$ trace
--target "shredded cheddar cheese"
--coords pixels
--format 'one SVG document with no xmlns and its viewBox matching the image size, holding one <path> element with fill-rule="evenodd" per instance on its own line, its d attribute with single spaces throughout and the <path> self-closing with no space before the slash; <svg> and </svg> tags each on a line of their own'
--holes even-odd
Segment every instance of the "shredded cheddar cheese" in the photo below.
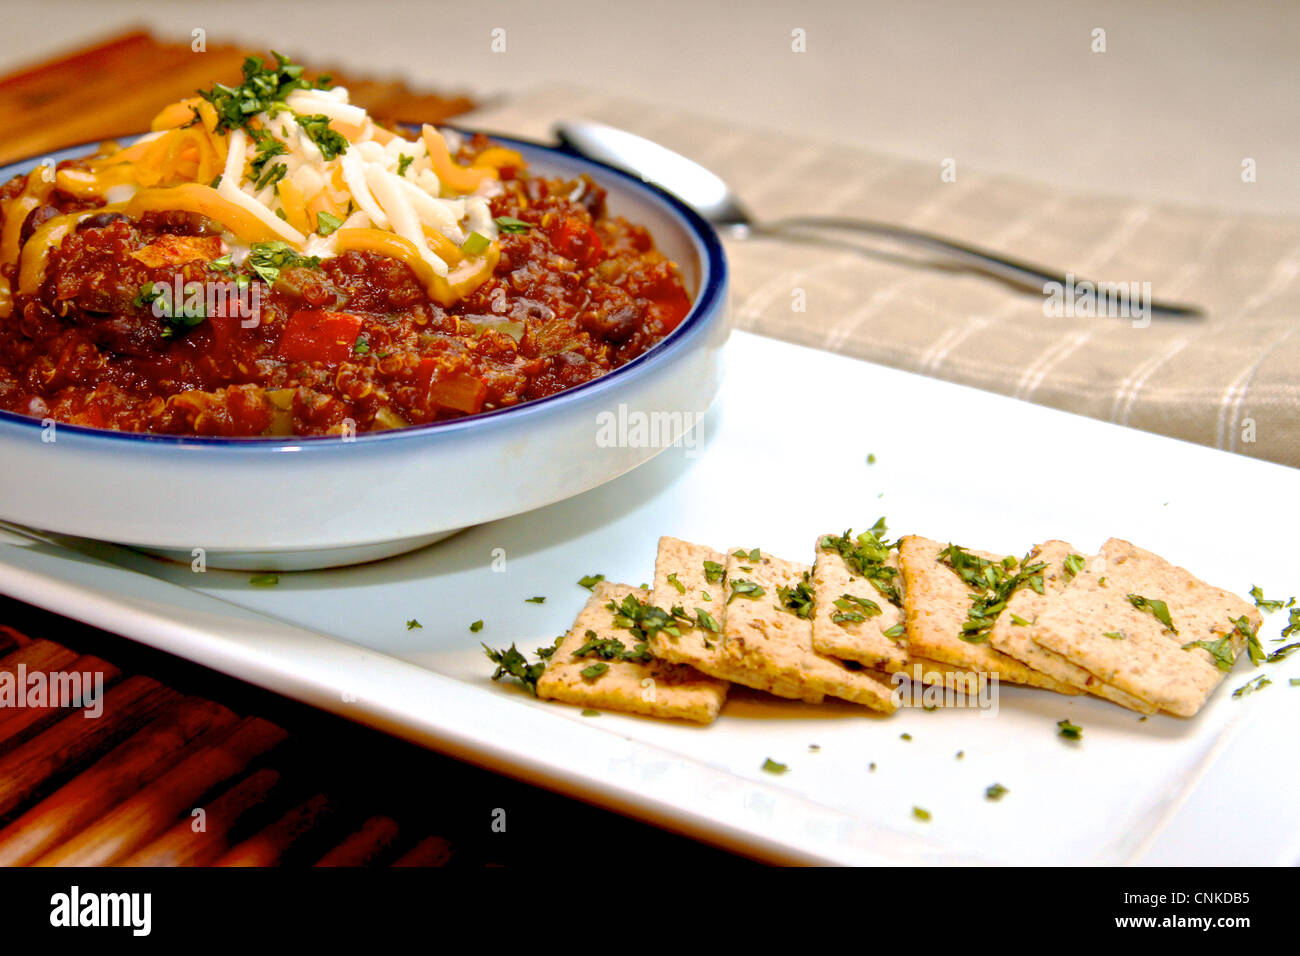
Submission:
<svg viewBox="0 0 1300 956">
<path fill-rule="evenodd" d="M 149 132 L 125 149 L 109 143 L 81 166 L 33 170 L 22 193 L 4 203 L 0 245 L 0 262 L 18 265 L 14 290 L 0 277 L 0 315 L 12 308 L 12 293 L 30 294 L 38 288 L 51 252 L 82 218 L 95 212 L 117 209 L 132 217 L 151 211 L 182 211 L 200 214 L 222 226 L 223 249 L 239 260 L 252 243 L 281 240 L 303 255 L 327 258 L 353 249 L 374 251 L 405 261 L 436 301 L 449 306 L 489 279 L 499 257 L 498 231 L 488 205 L 499 190 L 500 169 L 525 165 L 517 152 L 499 146 L 486 150 L 473 167 L 455 162 L 455 137 L 427 125 L 412 139 L 378 126 L 363 108 L 350 104 L 347 89 L 298 88 L 253 116 L 232 121 L 210 93 L 173 103 L 157 114 Z M 49 219 L 20 244 L 22 226 L 30 212 L 44 204 L 54 188 L 81 199 L 104 199 L 104 208 Z"/>
</svg>

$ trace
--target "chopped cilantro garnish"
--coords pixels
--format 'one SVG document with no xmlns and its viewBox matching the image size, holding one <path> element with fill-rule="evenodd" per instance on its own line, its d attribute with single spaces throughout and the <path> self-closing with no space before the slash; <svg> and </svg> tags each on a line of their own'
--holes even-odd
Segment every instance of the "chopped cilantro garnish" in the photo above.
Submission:
<svg viewBox="0 0 1300 956">
<path fill-rule="evenodd" d="M 699 607 L 695 608 L 697 621 L 700 627 L 715 633 L 720 632 L 720 626 L 716 620 L 705 610 Z"/>
<path fill-rule="evenodd" d="M 1250 588 L 1249 594 L 1254 601 L 1257 607 L 1266 613 L 1271 613 L 1284 607 L 1284 602 L 1281 600 L 1274 600 L 1266 599 L 1263 594 L 1262 589 L 1257 585 Z"/>
<path fill-rule="evenodd" d="M 1178 631 L 1172 621 L 1167 605 L 1164 601 L 1156 599 L 1149 599 L 1140 595 L 1130 593 L 1126 597 L 1132 605 L 1139 610 L 1149 610 L 1155 618 L 1163 624 L 1167 630 L 1176 635 Z"/>
<path fill-rule="evenodd" d="M 520 681 L 535 697 L 537 681 L 544 671 L 546 666 L 543 662 L 529 664 L 523 654 L 519 652 L 514 644 L 506 651 L 495 650 L 483 644 L 484 650 L 489 659 L 498 666 L 491 679 L 495 682 L 505 675 Z"/>
<path fill-rule="evenodd" d="M 1295 633 L 1300 632 L 1300 607 L 1294 607 L 1289 612 L 1289 617 L 1288 624 L 1281 630 L 1281 637 L 1284 638 L 1288 637 Z"/>
<path fill-rule="evenodd" d="M 854 537 L 850 528 L 841 536 L 825 535 L 817 542 L 820 550 L 839 554 L 851 571 L 867 579 L 880 594 L 897 607 L 902 607 L 901 593 L 895 581 L 899 574 L 898 569 L 884 564 L 897 543 L 886 540 L 888 531 L 885 519 L 881 517 L 870 530 L 861 533 Z"/>
<path fill-rule="evenodd" d="M 880 606 L 869 599 L 858 597 L 848 593 L 844 593 L 832 603 L 837 610 L 831 614 L 831 621 L 842 626 L 847 624 L 860 623 L 868 618 L 882 613 Z"/>
<path fill-rule="evenodd" d="M 1267 655 L 1259 641 L 1257 635 L 1248 618 L 1244 615 L 1231 621 L 1234 627 L 1235 632 L 1244 638 L 1247 650 L 1252 664 L 1258 666 L 1267 659 Z"/>
<path fill-rule="evenodd" d="M 1081 555 L 1075 554 L 1070 554 L 1065 559 L 1063 564 L 1066 575 L 1071 578 L 1075 576 L 1084 569 L 1086 561 Z"/>
<path fill-rule="evenodd" d="M 359 335 L 354 344 L 353 350 L 355 355 L 366 355 L 370 354 L 371 350 L 369 343 L 364 335 Z"/>
<path fill-rule="evenodd" d="M 274 67 L 267 67 L 262 57 L 252 56 L 245 59 L 242 69 L 244 82 L 236 88 L 217 83 L 208 91 L 198 91 L 200 96 L 213 105 L 218 116 L 217 131 L 221 131 L 244 127 L 257 114 L 281 104 L 295 90 L 313 88 L 313 84 L 303 77 L 303 67 L 292 63 L 287 57 L 272 51 L 276 62 Z M 329 77 L 321 77 L 314 86 L 320 88 L 328 86 Z"/>
<path fill-rule="evenodd" d="M 643 642 L 661 631 L 675 637 L 681 637 L 680 625 L 684 622 L 689 628 L 690 624 L 689 619 L 678 618 L 658 607 L 641 601 L 634 595 L 627 595 L 619 604 L 611 601 L 604 606 L 613 613 L 613 626 L 629 630 L 633 636 Z"/>
<path fill-rule="evenodd" d="M 753 582 L 741 578 L 731 582 L 731 594 L 727 602 L 729 605 L 736 597 L 742 597 L 753 600 L 762 596 L 765 592 L 763 587 Z"/>
<path fill-rule="evenodd" d="M 925 822 L 929 822 L 932 818 L 930 811 L 918 806 L 914 806 L 912 809 L 912 814 L 915 819 Z"/>
<path fill-rule="evenodd" d="M 1285 659 L 1296 650 L 1300 650 L 1300 643 L 1293 643 L 1279 648 L 1272 652 L 1266 659 L 1270 663 L 1276 663 Z"/>
<path fill-rule="evenodd" d="M 251 244 L 245 264 L 268 284 L 274 284 L 284 269 L 294 267 L 319 268 L 321 260 L 315 256 L 308 257 L 300 255 L 285 242 L 277 240 Z"/>
<path fill-rule="evenodd" d="M 344 220 L 325 211 L 319 211 L 316 216 L 316 230 L 319 235 L 326 237 L 334 233 L 343 224 Z"/>
<path fill-rule="evenodd" d="M 786 773 L 789 769 L 787 765 L 778 762 L 769 757 L 765 759 L 764 763 L 762 764 L 761 769 L 766 772 L 778 775 Z"/>
<path fill-rule="evenodd" d="M 469 625 L 469 630 L 474 633 L 480 632 L 484 626 L 484 621 L 480 619 L 473 622 Z"/>
<path fill-rule="evenodd" d="M 132 301 L 132 305 L 139 308 L 151 305 L 156 301 L 163 296 L 163 292 L 156 289 L 157 283 L 145 283 L 139 287 L 137 294 Z"/>
<path fill-rule="evenodd" d="M 609 665 L 603 662 L 597 662 L 581 670 L 580 675 L 585 679 L 590 681 L 598 678 L 608 671 Z"/>
<path fill-rule="evenodd" d="M 594 590 L 595 585 L 606 579 L 604 574 L 596 574 L 594 575 L 587 575 L 581 578 L 578 582 L 580 586 L 589 590 Z"/>
<path fill-rule="evenodd" d="M 1182 645 L 1182 649 L 1187 650 L 1194 648 L 1201 648 L 1210 654 L 1216 667 L 1221 670 L 1226 672 L 1231 670 L 1235 659 L 1235 651 L 1230 636 L 1224 636 L 1214 641 L 1205 640 L 1190 642 Z"/>
<path fill-rule="evenodd" d="M 347 151 L 349 144 L 347 139 L 340 133 L 330 128 L 330 118 L 322 114 L 314 115 L 295 115 L 294 119 L 307 136 L 319 149 L 325 161 L 330 161 Z"/>
<path fill-rule="evenodd" d="M 1059 735 L 1065 739 L 1078 741 L 1082 739 L 1083 732 L 1082 728 L 1072 723 L 1067 719 L 1063 719 L 1057 722 L 1058 730 Z"/>
<path fill-rule="evenodd" d="M 399 154 L 397 169 L 397 175 L 401 176 L 405 176 L 407 170 L 415 158 L 405 154 Z"/>
<path fill-rule="evenodd" d="M 759 562 L 762 558 L 760 549 L 755 548 L 750 551 L 746 552 L 742 549 L 733 552 L 733 556 L 743 560 L 747 560 L 751 562 Z"/>
<path fill-rule="evenodd" d="M 1030 626 L 1031 622 L 1013 612 L 1010 612 L 1010 618 L 1014 626 Z"/>
<path fill-rule="evenodd" d="M 798 581 L 793 587 L 779 586 L 776 590 L 782 607 L 802 619 L 808 619 L 811 615 L 813 609 L 814 593 L 809 580 L 809 574 L 805 572 L 802 580 Z"/>
<path fill-rule="evenodd" d="M 601 715 L 601 711 L 589 708 L 586 708 L 581 711 L 581 717 L 597 717 Z"/>
<path fill-rule="evenodd" d="M 1125 635 L 1120 631 L 1108 631 L 1103 634 L 1110 639 L 1121 640 L 1125 639 Z"/>
<path fill-rule="evenodd" d="M 892 638 L 898 638 L 903 636 L 906 632 L 905 624 L 900 623 L 883 631 L 884 636 Z"/>
<path fill-rule="evenodd" d="M 508 216 L 495 217 L 495 223 L 500 231 L 506 233 L 523 233 L 533 228 L 532 224 L 516 218 Z"/>
<path fill-rule="evenodd" d="M 608 660 L 619 660 L 626 659 L 628 652 L 626 646 L 621 640 L 612 637 L 606 638 L 600 638 L 594 630 L 588 629 L 585 633 L 585 642 L 576 650 L 572 652 L 572 657 L 596 656 Z"/>
<path fill-rule="evenodd" d="M 995 783 L 986 788 L 985 793 L 985 798 L 990 801 L 998 801 L 1010 791 L 1005 787 L 999 783 Z"/>
<path fill-rule="evenodd" d="M 526 603 L 543 604 L 546 600 L 546 596 L 535 596 L 526 599 Z"/>
<path fill-rule="evenodd" d="M 268 587 L 277 585 L 279 582 L 279 575 L 267 573 L 268 574 L 260 574 L 252 576 L 249 581 L 250 585 L 258 587 Z"/>
<path fill-rule="evenodd" d="M 667 575 L 666 580 L 670 584 L 681 594 L 686 594 L 687 588 L 678 579 L 677 572 L 672 572 Z"/>
<path fill-rule="evenodd" d="M 406 630 L 422 629 L 422 624 L 416 619 L 411 619 L 406 622 Z"/>
<path fill-rule="evenodd" d="M 1232 698 L 1239 698 L 1255 692 L 1264 688 L 1272 683 L 1271 679 L 1265 675 L 1259 675 L 1236 689 L 1232 694 Z"/>
<path fill-rule="evenodd" d="M 961 639 L 970 643 L 983 643 L 1010 599 L 1016 591 L 1027 584 L 1038 593 L 1043 593 L 1044 587 L 1042 573 L 1047 567 L 1044 563 L 1029 563 L 1028 557 L 1019 562 L 1010 557 L 998 563 L 981 557 L 950 543 L 938 555 L 938 559 L 954 571 L 971 590 L 972 603 L 962 627 Z"/>
</svg>

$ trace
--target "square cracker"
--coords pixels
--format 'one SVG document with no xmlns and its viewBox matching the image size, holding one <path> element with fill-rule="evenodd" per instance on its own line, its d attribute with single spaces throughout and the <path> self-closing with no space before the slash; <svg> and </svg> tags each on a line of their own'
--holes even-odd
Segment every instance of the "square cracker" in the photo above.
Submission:
<svg viewBox="0 0 1300 956">
<path fill-rule="evenodd" d="M 823 540 L 834 535 L 822 535 L 817 538 L 812 582 L 816 595 L 812 624 L 814 650 L 821 654 L 844 660 L 849 660 L 891 672 L 903 669 L 908 661 L 907 636 L 889 637 L 885 632 L 904 623 L 904 610 L 891 602 L 868 580 L 853 570 L 838 551 L 820 546 Z M 861 621 L 837 621 L 833 618 L 841 611 L 833 602 L 845 595 L 869 601 L 880 610 Z M 898 569 L 897 553 L 892 551 L 884 562 L 886 566 Z M 856 613 L 866 613 L 861 607 L 854 607 Z M 901 588 L 901 575 L 894 578 Z"/>
<path fill-rule="evenodd" d="M 926 538 L 908 535 L 899 540 L 899 559 L 904 581 L 904 607 L 909 646 L 911 655 L 967 669 L 999 674 L 1000 681 L 1037 687 L 1076 696 L 1080 691 L 982 643 L 973 643 L 962 639 L 962 628 L 972 603 L 969 588 L 959 575 L 937 557 L 946 545 Z M 978 556 L 998 563 L 1004 556 L 972 550 Z"/>
<path fill-rule="evenodd" d="M 1031 588 L 1019 588 L 1007 602 L 1007 606 L 989 633 L 989 643 L 996 649 L 1059 681 L 1140 713 L 1151 714 L 1159 710 L 1153 704 L 1103 682 L 1090 672 L 1036 643 L 1031 637 L 1032 625 L 1042 613 L 1068 586 L 1072 577 L 1065 567 L 1065 559 L 1078 552 L 1066 541 L 1050 540 L 1034 547 L 1027 556 L 1028 563 L 1043 563 L 1047 565 L 1043 573 L 1044 591 L 1041 595 Z M 1014 617 L 1027 621 L 1029 625 L 1016 625 Z"/>
<path fill-rule="evenodd" d="M 776 694 L 817 703 L 827 694 L 886 713 L 897 709 L 892 687 L 883 681 L 883 675 L 855 668 L 842 661 L 815 652 L 812 645 L 812 620 L 800 617 L 782 604 L 778 588 L 798 586 L 812 570 L 808 566 L 761 554 L 755 560 L 736 552 L 727 557 L 728 600 L 720 653 L 695 665 L 707 673 Z M 757 585 L 761 592 L 751 597 L 734 590 L 742 581 Z"/>
<path fill-rule="evenodd" d="M 611 601 L 620 602 L 630 593 L 645 601 L 650 592 L 625 585 L 600 581 L 573 625 L 554 652 L 537 684 L 538 696 L 586 707 L 602 708 L 664 718 L 675 718 L 709 724 L 718 716 L 728 689 L 725 682 L 704 675 L 688 667 L 657 660 L 638 662 L 614 660 L 606 661 L 596 656 L 573 657 L 573 653 L 594 635 L 599 638 L 617 638 L 630 649 L 634 646 L 627 630 L 614 627 L 612 612 L 605 606 Z M 607 671 L 594 678 L 583 677 L 581 671 L 598 662 L 607 663 Z M 653 680 L 653 685 L 642 684 L 647 678 Z"/>
<path fill-rule="evenodd" d="M 721 626 L 725 620 L 727 588 L 725 577 L 726 555 L 709 547 L 666 536 L 660 538 L 655 566 L 654 585 L 649 602 L 667 612 L 677 605 L 693 618 L 698 619 L 700 610 L 705 611 L 720 628 L 715 632 L 704 626 L 690 628 L 680 627 L 679 637 L 659 630 L 648 639 L 649 649 L 655 657 L 672 662 L 691 665 L 696 661 L 706 657 L 721 644 Z M 705 565 L 706 560 L 717 565 L 713 581 Z M 670 575 L 677 581 L 676 587 L 669 579 Z"/>
<path fill-rule="evenodd" d="M 1231 622 L 1245 615 L 1254 631 L 1262 621 L 1258 610 L 1237 596 L 1200 581 L 1188 571 L 1126 541 L 1112 537 L 1075 578 L 1059 598 L 1040 615 L 1030 635 L 1035 642 L 1091 672 L 1101 680 L 1178 716 L 1193 717 L 1226 675 L 1204 648 L 1184 646 L 1197 641 L 1217 641 L 1228 635 L 1235 657 L 1245 642 Z M 1128 594 L 1165 601 L 1177 633 L 1171 633 L 1149 610 L 1136 609 L 1128 598 Z M 1107 633 L 1121 633 L 1121 638 L 1107 637 Z"/>
</svg>

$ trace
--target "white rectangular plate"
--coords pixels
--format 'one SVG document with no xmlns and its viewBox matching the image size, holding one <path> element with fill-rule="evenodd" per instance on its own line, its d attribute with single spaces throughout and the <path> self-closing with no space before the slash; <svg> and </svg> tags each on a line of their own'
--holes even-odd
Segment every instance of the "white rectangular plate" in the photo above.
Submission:
<svg viewBox="0 0 1300 956">
<path fill-rule="evenodd" d="M 364 567 L 282 575 L 276 588 L 250 588 L 248 575 L 171 565 L 106 545 L 89 556 L 22 542 L 0 546 L 0 590 L 479 764 L 765 859 L 788 862 L 1082 864 L 1293 864 L 1300 860 L 1300 771 L 1295 734 L 1300 656 L 1266 668 L 1273 685 L 1238 700 L 1230 692 L 1256 674 L 1242 663 L 1194 720 L 1138 716 L 1099 700 L 1003 686 L 996 711 L 908 709 L 884 719 L 847 704 L 805 705 L 738 691 L 714 726 L 703 728 L 606 713 L 594 718 L 493 682 L 478 641 L 531 651 L 565 630 L 589 594 L 575 583 L 589 572 L 634 584 L 651 580 L 657 537 L 667 533 L 725 548 L 742 545 L 809 562 L 815 535 L 888 517 L 892 533 L 913 533 L 1016 555 L 1050 536 L 1093 550 L 1109 535 L 1125 537 L 1243 595 L 1255 583 L 1271 598 L 1300 590 L 1295 511 L 1300 479 L 1296 471 L 853 360 L 740 333 L 728 345 L 728 381 L 695 449 L 673 448 L 638 470 L 576 499 L 467 531 L 421 552 Z M 1066 717 L 1085 728 L 1080 744 L 1060 739 L 1055 722 Z M 1282 613 L 1265 621 L 1264 644 L 1273 648 Z M 767 757 L 790 767 L 778 777 L 760 769 Z M 993 782 L 1010 791 L 997 803 L 983 797 Z"/>
</svg>

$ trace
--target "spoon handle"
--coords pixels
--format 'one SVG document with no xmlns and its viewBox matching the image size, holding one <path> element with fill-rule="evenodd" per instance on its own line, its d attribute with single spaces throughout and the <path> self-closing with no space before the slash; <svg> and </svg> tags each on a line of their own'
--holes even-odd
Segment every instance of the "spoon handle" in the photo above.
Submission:
<svg viewBox="0 0 1300 956">
<path fill-rule="evenodd" d="M 963 265 L 983 273 L 992 275 L 1018 286 L 1046 293 L 1048 284 L 1056 284 L 1063 290 L 1080 288 L 1086 280 L 1081 277 L 1062 275 L 1039 266 L 929 233 L 892 224 L 855 218 L 827 216 L 795 216 L 765 222 L 755 232 L 761 235 L 801 235 L 807 230 L 827 229 L 869 235 L 935 251 Z M 1129 302 L 1127 284 L 1118 284 L 1116 288 L 1118 302 L 1131 305 L 1142 305 L 1150 309 L 1151 315 L 1171 318 L 1202 318 L 1204 313 L 1194 306 L 1151 300 L 1147 302 Z"/>
</svg>

